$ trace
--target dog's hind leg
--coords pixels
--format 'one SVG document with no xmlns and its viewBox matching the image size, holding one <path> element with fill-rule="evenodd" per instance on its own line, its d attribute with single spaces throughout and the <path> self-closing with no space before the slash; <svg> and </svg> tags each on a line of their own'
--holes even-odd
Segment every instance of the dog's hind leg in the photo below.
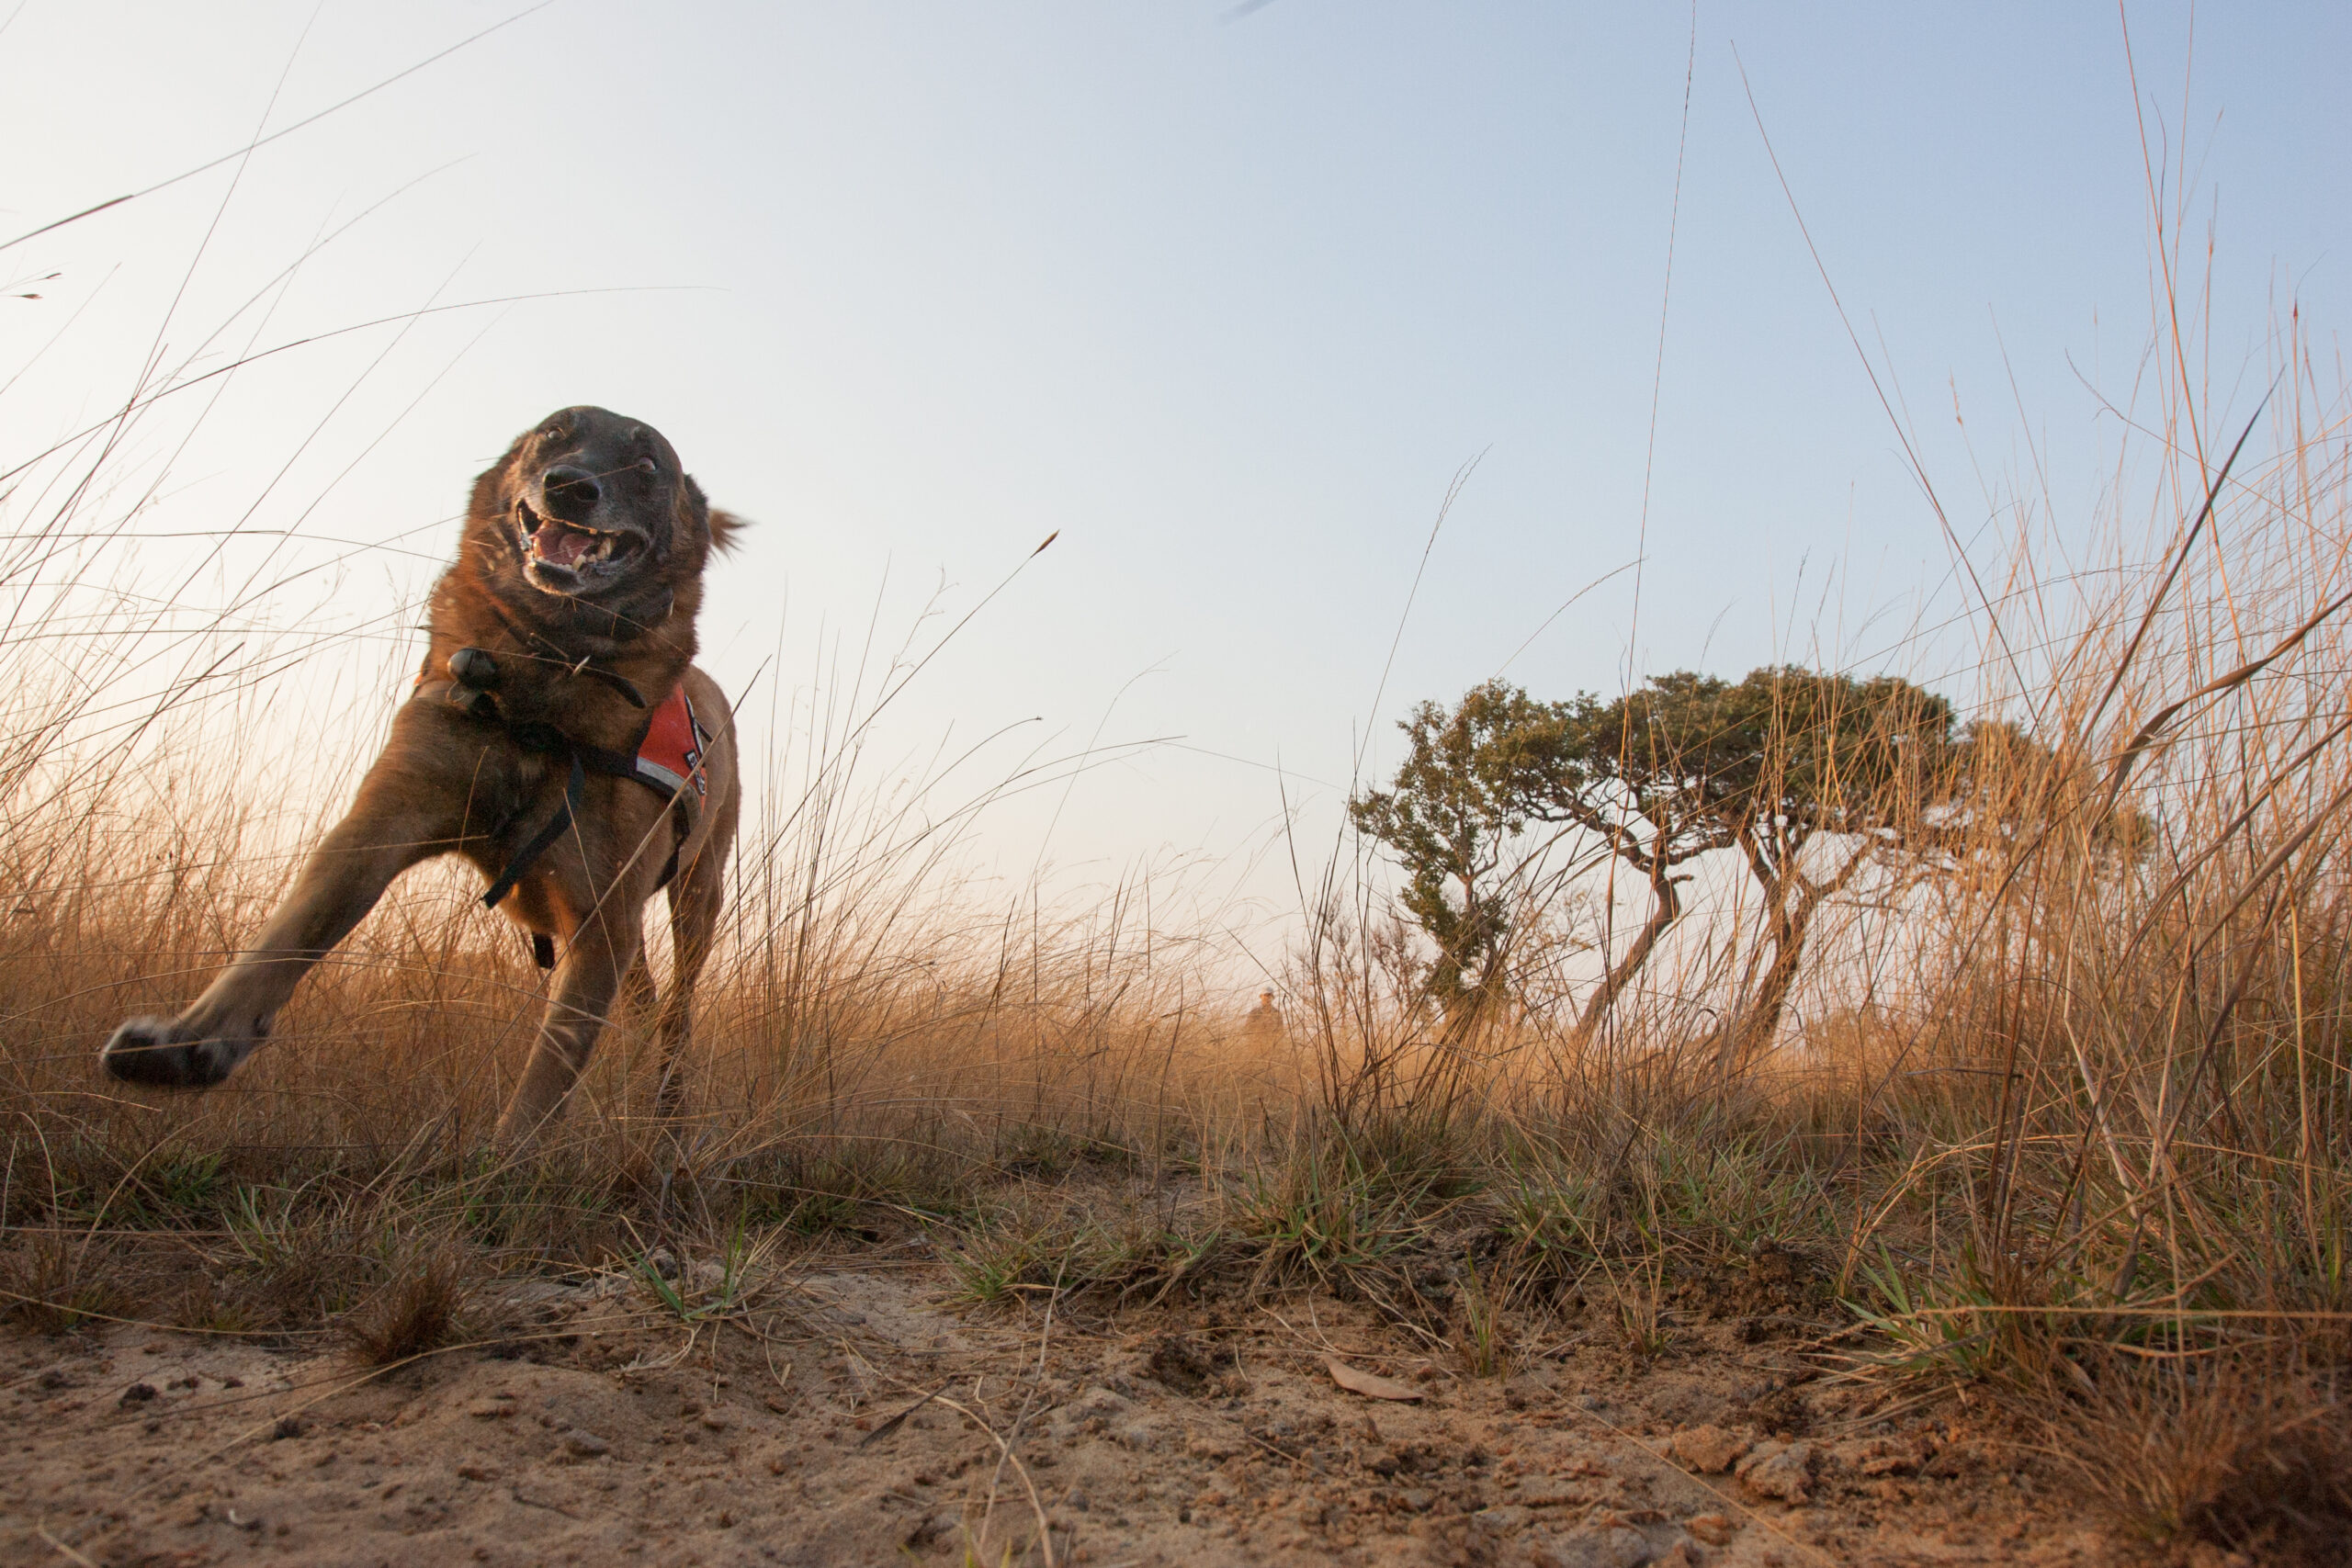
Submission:
<svg viewBox="0 0 2352 1568">
<path fill-rule="evenodd" d="M 418 786 L 399 761 L 387 755 L 364 780 L 353 808 L 309 857 L 293 885 L 257 933 L 194 1003 L 175 1018 L 132 1018 L 118 1027 L 100 1055 L 106 1069 L 119 1080 L 168 1087 L 208 1088 L 221 1081 L 266 1035 L 272 1021 L 302 976 L 348 935 L 402 870 L 453 848 L 462 822 L 462 802 L 449 799 L 447 791 Z"/>
<path fill-rule="evenodd" d="M 658 993 L 644 949 L 640 943 L 637 957 L 623 978 L 616 999 L 614 1018 L 628 1013 L 641 1020 L 651 1018 L 658 1005 Z"/>
<path fill-rule="evenodd" d="M 673 978 L 662 998 L 654 1030 L 661 1065 L 656 1097 L 656 1114 L 665 1119 L 675 1117 L 683 1104 L 685 1059 L 691 1034 L 691 1011 L 697 982 L 717 938 L 723 892 L 724 861 L 713 845 L 680 870 L 669 891 L 673 950 Z"/>
</svg>

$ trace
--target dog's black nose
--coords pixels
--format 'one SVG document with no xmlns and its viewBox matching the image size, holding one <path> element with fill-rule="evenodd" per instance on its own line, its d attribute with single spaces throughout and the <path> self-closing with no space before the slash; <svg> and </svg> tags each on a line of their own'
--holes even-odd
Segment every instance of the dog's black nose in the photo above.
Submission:
<svg viewBox="0 0 2352 1568">
<path fill-rule="evenodd" d="M 557 465 L 546 469 L 542 479 L 542 492 L 550 508 L 560 513 L 582 513 L 595 505 L 602 493 L 596 476 L 582 468 L 571 465 Z"/>
</svg>

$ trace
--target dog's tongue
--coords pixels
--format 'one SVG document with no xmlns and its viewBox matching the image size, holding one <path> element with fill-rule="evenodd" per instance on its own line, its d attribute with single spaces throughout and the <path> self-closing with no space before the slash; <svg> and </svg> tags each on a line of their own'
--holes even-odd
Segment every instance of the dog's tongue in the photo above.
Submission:
<svg viewBox="0 0 2352 1568">
<path fill-rule="evenodd" d="M 575 567 L 593 543 L 595 536 L 590 532 L 570 528 L 551 520 L 543 521 L 535 536 L 537 552 L 543 560 L 564 567 Z"/>
</svg>

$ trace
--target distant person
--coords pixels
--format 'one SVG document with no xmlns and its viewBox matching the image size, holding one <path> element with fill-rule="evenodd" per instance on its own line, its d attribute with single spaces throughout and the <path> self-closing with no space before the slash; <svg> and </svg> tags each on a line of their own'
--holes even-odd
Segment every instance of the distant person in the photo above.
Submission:
<svg viewBox="0 0 2352 1568">
<path fill-rule="evenodd" d="M 1281 1043 L 1284 1036 L 1283 1016 L 1275 1005 L 1272 989 L 1267 988 L 1261 991 L 1257 1006 L 1245 1014 L 1242 1023 L 1242 1038 L 1246 1043 L 1255 1045 L 1271 1045 Z"/>
</svg>

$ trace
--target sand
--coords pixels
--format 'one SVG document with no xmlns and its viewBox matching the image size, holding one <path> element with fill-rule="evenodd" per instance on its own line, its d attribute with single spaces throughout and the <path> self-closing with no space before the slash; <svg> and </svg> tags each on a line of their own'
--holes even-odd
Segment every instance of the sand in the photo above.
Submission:
<svg viewBox="0 0 2352 1568">
<path fill-rule="evenodd" d="M 118 1325 L 0 1341 L 9 1462 L 0 1479 L 0 1555 L 9 1562 L 120 1565 L 500 1563 L 824 1564 L 966 1562 L 1113 1565 L 1487 1563 L 1566 1568 L 1659 1564 L 2097 1564 L 2137 1560 L 1959 1403 L 1838 1380 L 1794 1324 L 1765 1314 L 1691 1314 L 1661 1354 L 1638 1359 L 1589 1335 L 1524 1348 L 1509 1376 L 1482 1378 L 1363 1305 L 1306 1293 L 1153 1304 L 957 1304 L 927 1254 L 868 1251 L 800 1259 L 742 1303 L 722 1303 L 710 1264 L 685 1269 L 706 1315 L 685 1322 L 627 1272 L 490 1286 L 502 1340 L 372 1370 L 326 1337 L 293 1344 Z M 1332 1359 L 1419 1397 L 1370 1399 L 1335 1382 Z"/>
</svg>

